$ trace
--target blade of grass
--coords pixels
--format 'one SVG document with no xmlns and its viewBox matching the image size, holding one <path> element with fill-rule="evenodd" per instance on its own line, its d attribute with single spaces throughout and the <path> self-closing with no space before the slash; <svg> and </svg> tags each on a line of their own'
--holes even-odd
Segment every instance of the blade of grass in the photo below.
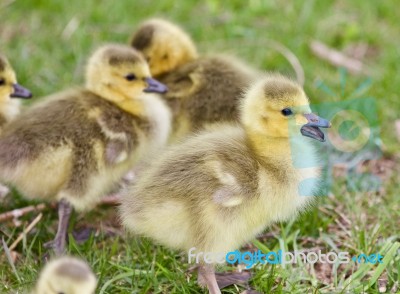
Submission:
<svg viewBox="0 0 400 294">
<path fill-rule="evenodd" d="M 21 283 L 21 278 L 20 278 L 16 269 L 13 261 L 11 255 L 10 251 L 4 239 L 5 238 L 2 238 L 2 242 L 5 253 L 5 254 L 10 265 L 18 281 Z"/>
<path fill-rule="evenodd" d="M 271 250 L 264 244 L 259 241 L 259 240 L 256 239 L 252 242 L 254 246 L 255 246 L 262 251 L 262 253 L 266 254 L 267 253 L 271 252 Z"/>
<path fill-rule="evenodd" d="M 101 294 L 105 293 L 106 289 L 114 282 L 121 279 L 129 277 L 134 275 L 136 273 L 133 271 L 129 271 L 131 272 L 122 273 L 109 280 L 104 284 L 99 293 L 100 294 Z"/>
<path fill-rule="evenodd" d="M 380 263 L 374 273 L 370 279 L 368 284 L 368 288 L 372 286 L 377 280 L 380 276 L 384 270 L 394 258 L 397 253 L 398 248 L 399 250 L 400 244 L 399 242 L 395 242 L 389 250 L 385 255 L 383 259 L 382 263 Z"/>
<path fill-rule="evenodd" d="M 349 283 L 345 287 L 351 286 L 349 288 L 359 291 L 364 290 L 364 291 L 374 284 L 384 269 L 388 266 L 390 262 L 393 258 L 396 253 L 397 249 L 400 247 L 400 243 L 396 242 L 394 244 L 389 240 L 378 253 L 384 256 L 383 261 L 377 268 L 374 273 L 373 277 L 369 281 L 368 285 L 361 284 L 361 280 L 365 277 L 374 265 L 375 264 L 367 263 L 362 264 L 358 270 L 354 274 L 349 277 Z"/>
</svg>

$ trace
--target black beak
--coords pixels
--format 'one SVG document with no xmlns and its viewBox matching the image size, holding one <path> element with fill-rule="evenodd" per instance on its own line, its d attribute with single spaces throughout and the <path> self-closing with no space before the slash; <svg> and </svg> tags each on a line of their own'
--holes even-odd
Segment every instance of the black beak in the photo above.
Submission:
<svg viewBox="0 0 400 294">
<path fill-rule="evenodd" d="M 10 97 L 15 98 L 26 98 L 28 99 L 32 97 L 32 93 L 27 89 L 16 83 L 12 85 L 14 86 L 13 87 L 14 91 L 10 96 Z"/>
<path fill-rule="evenodd" d="M 310 114 L 304 114 L 308 122 L 308 123 L 302 126 L 301 128 L 301 132 L 303 136 L 309 137 L 317 140 L 323 142 L 325 141 L 325 138 L 324 133 L 318 128 L 329 128 L 331 127 L 331 123 L 327 120 L 320 117 L 312 113 L 308 113 Z"/>
<path fill-rule="evenodd" d="M 144 89 L 144 92 L 149 93 L 153 92 L 158 93 L 166 93 L 168 90 L 167 86 L 152 78 L 147 78 L 145 79 L 148 85 L 148 87 Z"/>
</svg>

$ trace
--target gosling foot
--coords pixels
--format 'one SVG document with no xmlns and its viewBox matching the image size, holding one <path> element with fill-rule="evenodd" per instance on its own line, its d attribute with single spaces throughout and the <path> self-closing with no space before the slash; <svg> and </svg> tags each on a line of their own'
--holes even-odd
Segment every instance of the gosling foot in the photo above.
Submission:
<svg viewBox="0 0 400 294">
<path fill-rule="evenodd" d="M 66 253 L 66 246 L 67 242 L 66 237 L 65 235 L 64 238 L 57 238 L 57 237 L 53 240 L 45 243 L 44 246 L 47 249 L 53 252 L 56 256 L 60 256 Z"/>
<path fill-rule="evenodd" d="M 236 284 L 247 285 L 249 280 L 251 277 L 251 273 L 246 271 L 242 271 L 244 272 L 235 272 L 219 273 L 215 273 L 217 283 L 220 289 L 227 287 L 231 285 Z"/>
</svg>

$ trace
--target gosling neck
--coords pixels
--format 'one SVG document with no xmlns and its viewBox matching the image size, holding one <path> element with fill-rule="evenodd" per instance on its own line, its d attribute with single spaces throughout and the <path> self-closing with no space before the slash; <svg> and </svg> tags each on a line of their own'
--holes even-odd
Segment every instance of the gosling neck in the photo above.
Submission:
<svg viewBox="0 0 400 294">
<path fill-rule="evenodd" d="M 143 101 L 139 96 L 135 99 L 125 95 L 120 89 L 112 87 L 111 85 L 104 85 L 94 86 L 88 83 L 86 87 L 87 89 L 106 100 L 111 102 L 116 105 L 123 110 L 135 115 L 139 116 L 144 113 L 144 105 Z"/>
<path fill-rule="evenodd" d="M 272 161 L 276 161 L 280 163 L 287 163 L 291 162 L 291 146 L 289 138 L 274 137 L 268 136 L 262 133 L 255 131 L 246 131 L 247 135 L 247 139 L 250 146 L 253 150 L 257 157 L 263 160 Z"/>
<path fill-rule="evenodd" d="M 7 99 L 3 100 L 0 100 L 0 115 L 4 117 L 7 121 L 11 120 L 15 117 L 20 113 L 20 104 L 19 99 Z"/>
</svg>

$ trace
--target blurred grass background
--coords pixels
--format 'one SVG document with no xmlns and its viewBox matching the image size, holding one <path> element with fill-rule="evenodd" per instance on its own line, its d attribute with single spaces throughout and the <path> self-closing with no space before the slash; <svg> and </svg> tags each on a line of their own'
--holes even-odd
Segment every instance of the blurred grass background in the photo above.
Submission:
<svg viewBox="0 0 400 294">
<path fill-rule="evenodd" d="M 137 24 L 147 18 L 157 16 L 169 19 L 183 26 L 192 36 L 203 53 L 221 51 L 233 53 L 260 69 L 294 75 L 291 65 L 281 54 L 269 46 L 269 40 L 278 41 L 298 57 L 305 73 L 305 89 L 313 103 L 345 100 L 367 77 L 372 79 L 363 96 L 377 98 L 385 158 L 371 163 L 368 170 L 383 178 L 383 187 L 377 192 L 348 192 L 344 183 L 346 175 L 337 178 L 331 195 L 320 199 L 319 205 L 293 223 L 275 226 L 269 230 L 269 238 L 261 239 L 268 249 L 320 247 L 325 250 L 338 249 L 355 253 L 373 253 L 383 248 L 385 244 L 399 239 L 400 207 L 399 147 L 394 125 L 395 119 L 400 119 L 399 87 L 400 83 L 400 33 L 398 4 L 395 0 L 381 1 L 310 0 L 306 1 L 265 1 L 259 0 L 222 2 L 213 0 L 201 1 L 143 1 L 70 0 L 66 1 L 36 0 L 0 0 L 0 51 L 7 55 L 16 70 L 20 83 L 32 90 L 36 99 L 66 88 L 83 83 L 83 69 L 88 55 L 99 45 L 110 42 L 127 43 Z M 205 293 L 195 284 L 195 277 L 189 272 L 185 254 L 169 251 L 146 240 L 126 237 L 114 227 L 117 222 L 113 208 L 104 208 L 86 215 L 76 215 L 76 226 L 91 227 L 96 233 L 81 246 L 70 241 L 70 252 L 88 260 L 99 277 L 99 288 L 105 293 Z M 368 281 L 375 268 L 369 269 L 350 284 L 352 273 L 360 269 L 353 264 L 348 269 L 318 266 L 259 266 L 253 270 L 255 276 L 250 283 L 252 288 L 262 292 L 287 293 L 347 293 L 379 293 L 379 283 L 369 285 Z M 51 239 L 55 229 L 56 211 L 47 211 L 39 224 L 16 250 L 20 255 L 16 264 L 17 273 L 13 272 L 4 258 L 0 265 L 0 293 L 11 293 L 31 287 L 41 266 L 42 244 Z M 314 55 L 309 47 L 312 40 L 319 40 L 340 51 L 350 53 L 360 46 L 367 49 L 362 59 L 368 69 L 368 75 L 348 75 L 343 89 L 339 70 Z M 400 265 L 399 256 L 387 263 L 381 277 L 386 283 L 387 291 L 394 290 L 399 279 Z M 1 233 L 7 242 L 12 242 L 35 215 L 31 214 L 21 219 L 21 225 L 0 224 Z M 1 201 L 0 213 L 30 204 L 16 195 Z M 337 95 L 329 95 L 318 86 L 322 80 Z M 246 288 L 232 286 L 223 293 L 239 293 Z"/>
</svg>

